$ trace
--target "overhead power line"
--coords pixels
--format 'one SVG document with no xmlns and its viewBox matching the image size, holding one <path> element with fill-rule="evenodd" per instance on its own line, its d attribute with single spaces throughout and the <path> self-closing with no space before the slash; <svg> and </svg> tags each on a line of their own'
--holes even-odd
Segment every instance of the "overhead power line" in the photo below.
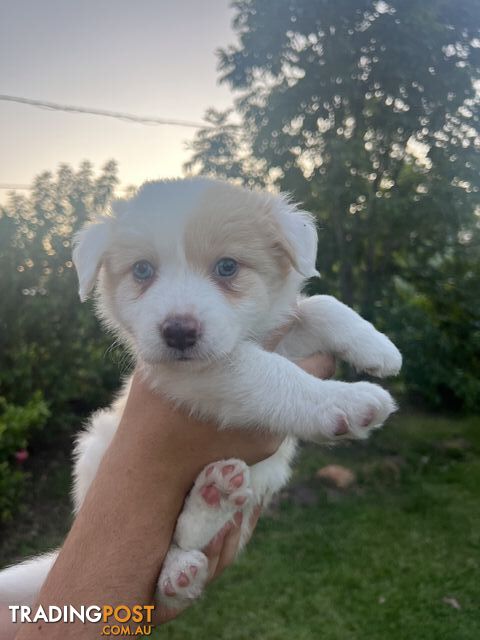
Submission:
<svg viewBox="0 0 480 640">
<path fill-rule="evenodd" d="M 31 186 L 23 184 L 10 184 L 0 183 L 0 189 L 3 190 L 27 190 L 31 189 Z"/>
<path fill-rule="evenodd" d="M 200 128 L 210 126 L 206 123 L 199 123 L 191 121 L 154 117 L 141 116 L 133 114 L 106 110 L 86 107 L 81 107 L 69 105 L 64 105 L 56 103 L 15 96 L 0 94 L 0 101 L 14 102 L 45 109 L 74 113 L 93 115 L 118 119 L 127 122 L 132 122 L 144 125 L 158 125 L 177 126 L 195 128 Z"/>
<path fill-rule="evenodd" d="M 25 184 L 3 183 L 0 183 L 0 190 L 19 190 L 21 191 L 32 190 L 35 188 L 31 185 Z M 116 191 L 127 191 L 131 185 L 129 186 L 119 187 Z"/>
</svg>

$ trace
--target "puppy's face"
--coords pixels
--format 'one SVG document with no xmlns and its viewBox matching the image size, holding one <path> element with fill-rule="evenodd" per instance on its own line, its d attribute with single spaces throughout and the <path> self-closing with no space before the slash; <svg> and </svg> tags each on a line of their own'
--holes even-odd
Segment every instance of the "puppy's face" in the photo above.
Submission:
<svg viewBox="0 0 480 640">
<path fill-rule="evenodd" d="M 253 192 L 224 183 L 202 179 L 180 181 L 147 183 L 132 199 L 115 203 L 112 217 L 86 227 L 78 236 L 74 257 L 79 276 L 81 298 L 87 297 L 99 277 L 98 310 L 106 323 L 125 337 L 143 361 L 152 364 L 171 362 L 209 362 L 228 355 L 240 340 L 261 339 L 282 321 L 282 316 L 291 307 L 303 279 L 315 274 L 316 232 L 309 216 L 297 210 L 282 197 Z"/>
</svg>

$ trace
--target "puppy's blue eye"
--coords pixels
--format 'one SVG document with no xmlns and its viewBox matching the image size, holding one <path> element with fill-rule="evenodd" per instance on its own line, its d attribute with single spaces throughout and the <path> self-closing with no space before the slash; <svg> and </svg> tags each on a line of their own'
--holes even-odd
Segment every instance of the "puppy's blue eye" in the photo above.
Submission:
<svg viewBox="0 0 480 640">
<path fill-rule="evenodd" d="M 231 258 L 221 258 L 216 264 L 214 270 L 216 275 L 223 278 L 233 277 L 237 272 L 239 267 L 237 261 Z"/>
<path fill-rule="evenodd" d="M 150 279 L 155 275 L 155 270 L 151 263 L 145 260 L 137 261 L 133 266 L 132 272 L 135 279 L 142 282 Z"/>
</svg>

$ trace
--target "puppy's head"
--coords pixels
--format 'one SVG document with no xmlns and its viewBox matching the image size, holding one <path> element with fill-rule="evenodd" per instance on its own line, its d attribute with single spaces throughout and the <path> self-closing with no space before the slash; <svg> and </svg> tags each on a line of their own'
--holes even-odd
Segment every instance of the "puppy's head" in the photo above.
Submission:
<svg viewBox="0 0 480 640">
<path fill-rule="evenodd" d="M 303 280 L 316 274 L 315 267 L 317 235 L 310 215 L 300 211 L 283 196 L 254 192 L 226 183 L 199 178 L 187 180 L 146 183 L 132 199 L 114 203 L 112 215 L 84 227 L 77 236 L 73 257 L 79 278 L 81 300 L 87 299 L 98 279 L 98 311 L 108 325 L 123 336 L 143 361 L 150 363 L 196 361 L 207 363 L 226 355 L 243 339 L 261 339 L 281 322 L 292 305 Z"/>
</svg>

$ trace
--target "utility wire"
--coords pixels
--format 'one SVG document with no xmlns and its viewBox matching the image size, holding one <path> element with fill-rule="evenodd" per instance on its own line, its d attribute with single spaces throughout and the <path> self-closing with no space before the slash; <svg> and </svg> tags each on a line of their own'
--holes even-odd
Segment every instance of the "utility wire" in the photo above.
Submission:
<svg viewBox="0 0 480 640">
<path fill-rule="evenodd" d="M 198 123 L 190 121 L 152 117 L 145 117 L 132 114 L 92 108 L 67 105 L 15 96 L 0 94 L 0 101 L 14 102 L 45 109 L 67 112 L 94 115 L 113 118 L 128 122 L 133 122 L 145 125 L 162 125 L 198 128 L 209 126 L 207 123 Z"/>
<path fill-rule="evenodd" d="M 33 190 L 35 186 L 24 184 L 23 184 L 0 183 L 0 190 L 21 190 L 19 191 Z M 124 187 L 119 187 L 117 191 L 127 191 L 131 186 L 126 186 Z"/>
<path fill-rule="evenodd" d="M 8 184 L 0 183 L 0 189 L 3 190 L 30 190 L 32 187 L 28 185 L 16 184 Z"/>
</svg>

